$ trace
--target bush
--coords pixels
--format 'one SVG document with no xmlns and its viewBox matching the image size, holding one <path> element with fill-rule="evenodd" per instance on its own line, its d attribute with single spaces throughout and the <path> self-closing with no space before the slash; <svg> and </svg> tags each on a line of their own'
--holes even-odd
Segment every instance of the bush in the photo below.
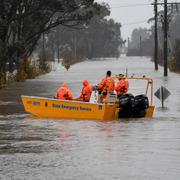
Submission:
<svg viewBox="0 0 180 180">
<path fill-rule="evenodd" d="M 32 79 L 39 75 L 40 74 L 38 68 L 32 65 L 31 63 L 31 59 L 30 59 L 27 57 L 23 57 L 18 63 L 16 78 L 17 81 L 23 81 L 27 79 Z"/>
<path fill-rule="evenodd" d="M 79 55 L 75 55 L 77 56 L 75 58 L 74 54 L 70 53 L 64 53 L 63 55 L 63 59 L 62 64 L 66 69 L 67 71 L 71 66 L 71 65 L 75 64 L 79 62 L 82 62 L 84 60 L 83 56 Z"/>
<path fill-rule="evenodd" d="M 51 68 L 50 64 L 51 58 L 51 56 L 49 52 L 46 51 L 42 52 L 44 51 L 40 52 L 38 61 L 39 63 L 39 67 L 38 67 L 41 74 L 47 73 L 50 72 Z"/>
<path fill-rule="evenodd" d="M 174 49 L 174 51 L 170 60 L 170 62 L 169 66 L 170 70 L 176 72 L 180 72 L 180 40 L 178 39 L 176 39 Z"/>
<path fill-rule="evenodd" d="M 169 63 L 169 67 L 170 71 L 174 71 L 175 73 L 176 70 L 176 65 L 177 67 L 176 63 L 176 59 L 175 56 L 172 56 Z"/>
</svg>

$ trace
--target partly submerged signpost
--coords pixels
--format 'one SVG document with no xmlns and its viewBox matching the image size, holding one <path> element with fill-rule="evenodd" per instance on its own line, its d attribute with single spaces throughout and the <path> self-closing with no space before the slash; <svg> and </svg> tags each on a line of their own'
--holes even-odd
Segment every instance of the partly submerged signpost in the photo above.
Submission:
<svg viewBox="0 0 180 180">
<path fill-rule="evenodd" d="M 170 94 L 169 90 L 162 86 L 153 94 L 160 100 L 161 100 L 162 106 L 163 109 L 164 107 L 164 101 L 169 97 L 171 93 Z"/>
</svg>

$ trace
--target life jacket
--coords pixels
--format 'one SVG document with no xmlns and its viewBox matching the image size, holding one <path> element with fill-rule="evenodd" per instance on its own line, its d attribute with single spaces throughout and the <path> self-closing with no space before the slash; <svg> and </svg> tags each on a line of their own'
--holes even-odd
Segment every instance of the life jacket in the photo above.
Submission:
<svg viewBox="0 0 180 180">
<path fill-rule="evenodd" d="M 87 102 L 89 102 L 91 95 L 91 94 L 93 90 L 92 86 L 90 85 L 89 84 L 87 80 L 84 80 L 83 83 L 84 87 L 82 89 L 81 94 L 79 98 L 79 100 Z"/>
<path fill-rule="evenodd" d="M 56 94 L 56 98 L 58 99 L 65 100 L 71 100 L 72 98 L 72 93 L 68 88 L 66 84 L 64 83 L 58 90 Z"/>
<path fill-rule="evenodd" d="M 113 78 L 111 77 L 107 77 L 101 81 L 102 82 L 98 84 L 98 88 L 102 90 L 103 93 L 110 93 L 114 91 L 115 86 L 115 82 Z"/>
<path fill-rule="evenodd" d="M 115 88 L 116 91 L 118 95 L 120 94 L 124 94 L 125 92 L 125 95 L 128 91 L 129 87 L 129 82 L 127 80 L 123 79 L 121 79 L 117 84 Z"/>
</svg>

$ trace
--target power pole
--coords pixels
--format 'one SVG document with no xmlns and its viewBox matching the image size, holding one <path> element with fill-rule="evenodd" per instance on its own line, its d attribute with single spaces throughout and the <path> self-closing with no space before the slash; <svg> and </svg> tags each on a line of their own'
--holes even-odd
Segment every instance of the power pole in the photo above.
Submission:
<svg viewBox="0 0 180 180">
<path fill-rule="evenodd" d="M 130 40 L 128 36 L 128 53 L 130 48 L 129 45 L 130 47 Z"/>
<path fill-rule="evenodd" d="M 154 1 L 154 5 L 155 19 L 155 23 L 154 27 L 155 25 L 154 30 L 154 58 L 155 70 L 158 70 L 158 29 L 157 25 L 158 15 L 157 0 Z"/>
<path fill-rule="evenodd" d="M 73 33 L 73 37 L 74 49 L 74 57 L 76 61 L 77 59 L 77 36 L 76 32 Z"/>
<path fill-rule="evenodd" d="M 142 37 L 140 35 L 140 40 L 139 44 L 140 42 L 139 46 L 140 56 L 142 56 Z"/>
<path fill-rule="evenodd" d="M 164 19 L 163 24 L 164 40 L 164 76 L 168 76 L 168 46 L 167 42 L 168 38 L 168 33 L 169 25 L 167 11 L 168 11 L 167 8 L 168 5 L 174 5 L 178 6 L 176 5 L 180 4 L 180 2 L 167 2 L 167 0 L 163 0 L 165 1 L 162 3 L 157 2 L 158 0 L 153 1 L 156 2 L 151 4 L 155 6 L 154 7 L 158 5 L 163 5 L 164 7 Z"/>
<path fill-rule="evenodd" d="M 167 11 L 167 0 L 164 0 L 164 76 L 168 76 L 168 72 L 167 67 L 168 69 L 167 65 L 168 53 L 167 41 L 168 35 L 168 26 Z"/>
<path fill-rule="evenodd" d="M 42 48 L 44 49 L 42 49 L 43 53 L 43 57 L 45 54 L 45 33 L 44 32 L 42 36 L 43 36 Z"/>
<path fill-rule="evenodd" d="M 60 46 L 58 42 L 57 53 L 58 59 L 58 63 L 60 63 Z"/>
</svg>

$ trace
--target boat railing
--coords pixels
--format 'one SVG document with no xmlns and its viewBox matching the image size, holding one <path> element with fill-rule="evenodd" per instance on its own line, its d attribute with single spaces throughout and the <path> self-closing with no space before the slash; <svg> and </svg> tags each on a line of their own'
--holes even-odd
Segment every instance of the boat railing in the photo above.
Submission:
<svg viewBox="0 0 180 180">
<path fill-rule="evenodd" d="M 138 80 L 147 81 L 146 90 L 145 91 L 145 95 L 149 97 L 149 101 L 150 105 L 153 105 L 153 79 L 145 76 L 141 77 L 133 77 L 135 76 L 127 77 L 125 76 L 124 78 L 128 80 Z M 118 79 L 121 77 L 119 76 L 114 76 L 114 79 Z"/>
</svg>

